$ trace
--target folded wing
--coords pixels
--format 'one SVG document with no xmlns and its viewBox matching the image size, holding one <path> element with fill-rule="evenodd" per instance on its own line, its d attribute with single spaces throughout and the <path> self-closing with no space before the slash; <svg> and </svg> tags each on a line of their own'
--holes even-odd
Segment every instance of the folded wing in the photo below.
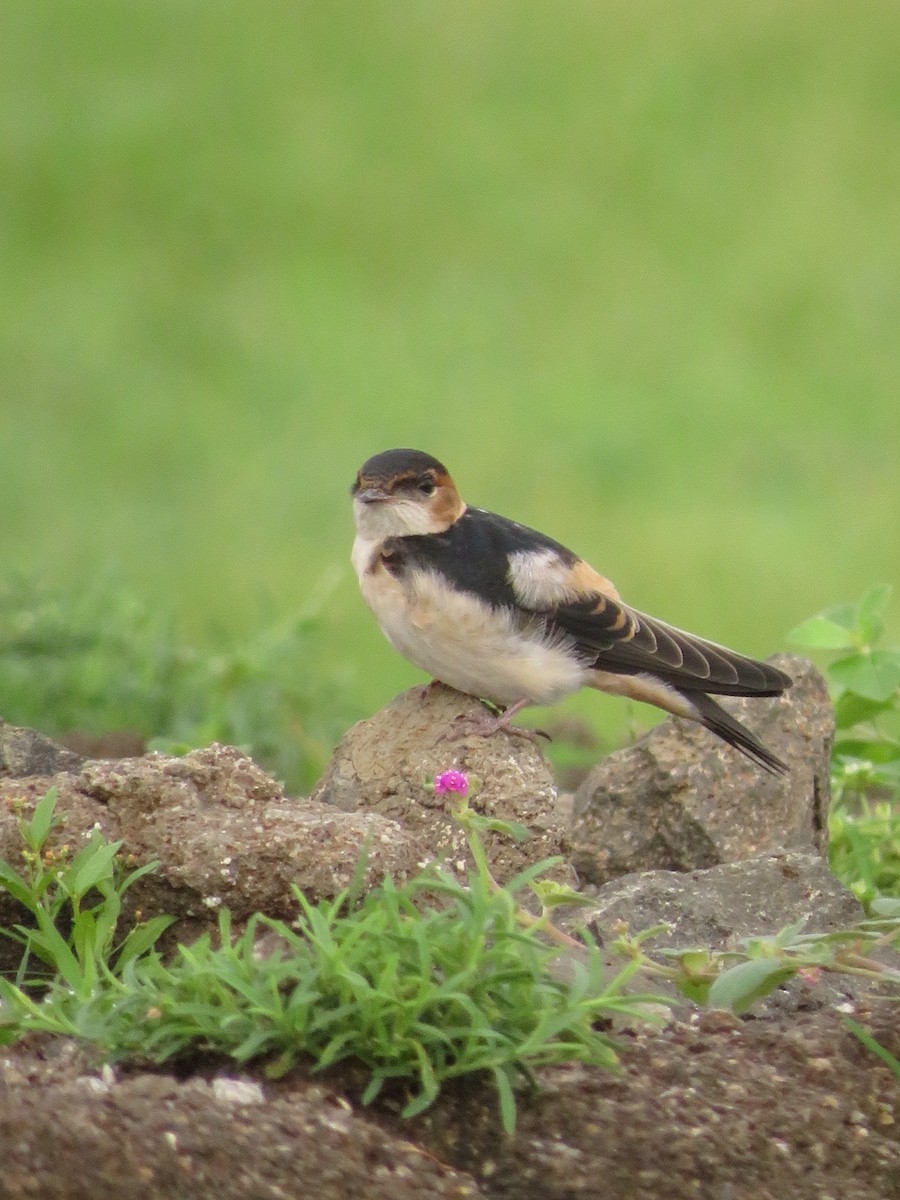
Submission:
<svg viewBox="0 0 900 1200">
<path fill-rule="evenodd" d="M 549 631 L 567 636 L 594 669 L 626 675 L 648 673 L 683 692 L 765 696 L 780 694 L 792 681 L 776 668 L 676 628 L 625 605 L 612 584 L 582 560 L 554 557 L 545 548 L 517 556 L 510 573 L 518 605 L 544 617 Z"/>
<path fill-rule="evenodd" d="M 637 611 L 610 597 L 597 593 L 562 605 L 546 615 L 549 625 L 572 638 L 581 652 L 593 660 L 591 665 L 601 670 L 626 674 L 649 673 L 683 691 L 699 691 L 718 694 L 768 696 L 780 694 L 791 682 L 789 677 L 774 667 L 668 625 Z"/>
</svg>

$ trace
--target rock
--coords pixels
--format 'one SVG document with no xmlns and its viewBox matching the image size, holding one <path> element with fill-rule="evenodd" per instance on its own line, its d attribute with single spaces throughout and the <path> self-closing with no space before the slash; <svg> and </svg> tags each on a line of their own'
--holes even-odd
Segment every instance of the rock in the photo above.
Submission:
<svg viewBox="0 0 900 1200">
<path fill-rule="evenodd" d="M 412 833 L 421 847 L 423 860 L 445 855 L 451 868 L 463 865 L 467 853 L 464 833 L 450 816 L 459 799 L 455 794 L 435 795 L 431 784 L 436 775 L 451 768 L 464 772 L 474 785 L 469 798 L 474 809 L 491 817 L 525 824 L 531 836 L 518 846 L 505 836 L 488 834 L 484 840 L 494 877 L 503 883 L 523 868 L 564 850 L 564 825 L 556 806 L 556 791 L 549 766 L 533 739 L 505 730 L 484 738 L 458 727 L 467 717 L 484 716 L 484 707 L 471 697 L 440 684 L 405 691 L 375 715 L 354 725 L 341 741 L 311 797 L 342 809 L 373 813 L 396 820 Z M 554 878 L 575 881 L 568 868 L 556 871 Z"/>
<path fill-rule="evenodd" d="M 227 905 L 238 923 L 257 911 L 276 917 L 289 917 L 297 910 L 290 886 L 295 882 L 310 899 L 331 898 L 349 884 L 364 844 L 368 846 L 366 882 L 370 887 L 389 873 L 402 880 L 415 870 L 420 849 L 398 824 L 375 813 L 346 814 L 318 803 L 286 800 L 279 785 L 237 749 L 216 745 L 176 758 L 153 753 L 142 758 L 85 763 L 78 773 L 0 781 L 0 857 L 11 863 L 21 862 L 17 814 L 27 817 L 51 784 L 58 788 L 57 827 L 47 845 L 78 847 L 96 825 L 109 840 L 122 840 L 122 855 L 131 855 L 138 864 L 157 859 L 160 868 L 136 882 L 125 895 L 125 920 L 139 908 L 145 915 L 168 913 L 180 919 L 174 931 L 183 942 L 214 924 L 217 909 Z M 0 922 L 7 924 L 22 919 L 18 907 L 5 892 L 0 894 Z M 14 943 L 0 942 L 0 966 L 19 961 Z"/>
<path fill-rule="evenodd" d="M 76 770 L 84 760 L 82 756 L 63 747 L 33 729 L 17 727 L 8 724 L 0 718 L 0 778 L 22 778 L 39 775 L 52 775 L 58 772 Z"/>
<path fill-rule="evenodd" d="M 723 706 L 748 725 L 791 769 L 783 776 L 770 775 L 695 723 L 672 717 L 631 746 L 611 755 L 595 767 L 575 794 L 571 859 L 582 881 L 598 884 L 631 872 L 656 869 L 686 871 L 788 848 L 808 848 L 822 854 L 826 852 L 830 754 L 833 735 L 833 713 L 824 678 L 806 659 L 778 654 L 770 660 L 793 677 L 794 685 L 781 698 L 760 700 L 722 698 Z"/>
<path fill-rule="evenodd" d="M 743 937 L 771 934 L 791 923 L 804 919 L 809 932 L 825 932 L 857 923 L 864 915 L 860 902 L 832 874 L 826 862 L 813 852 L 787 851 L 689 872 L 655 871 L 626 876 L 609 882 L 596 890 L 596 905 L 581 912 L 579 922 L 595 928 L 605 942 L 613 939 L 617 925 L 624 923 L 635 933 L 663 921 L 672 928 L 655 940 L 660 944 L 677 948 L 704 946 L 715 949 L 734 949 Z"/>
<path fill-rule="evenodd" d="M 654 948 L 737 950 L 745 938 L 771 936 L 790 924 L 803 921 L 806 933 L 825 933 L 850 927 L 865 917 L 858 899 L 836 879 L 823 859 L 814 852 L 794 850 L 688 872 L 654 871 L 621 877 L 596 889 L 596 907 L 581 910 L 570 923 L 586 927 L 608 945 L 625 925 L 633 935 L 664 921 L 671 927 L 644 944 L 652 956 Z M 820 980 L 813 991 L 802 979 L 794 979 L 753 1009 L 755 1015 L 773 1008 L 834 1006 L 860 993 L 851 976 L 843 975 Z"/>
<path fill-rule="evenodd" d="M 312 1085 L 294 1096 L 265 1098 L 259 1085 L 244 1084 L 243 1098 L 199 1078 L 185 1081 L 154 1073 L 119 1080 L 87 1075 L 47 1080 L 42 1086 L 11 1086 L 0 1097 L 0 1138 L 5 1146 L 2 1197 L 40 1197 L 44 1200 L 172 1200 L 245 1200 L 249 1197 L 314 1197 L 318 1200 L 343 1200 L 362 1196 L 376 1200 L 479 1200 L 482 1194 L 469 1176 L 444 1164 L 400 1134 L 392 1134 L 355 1114 L 349 1104 Z"/>
</svg>

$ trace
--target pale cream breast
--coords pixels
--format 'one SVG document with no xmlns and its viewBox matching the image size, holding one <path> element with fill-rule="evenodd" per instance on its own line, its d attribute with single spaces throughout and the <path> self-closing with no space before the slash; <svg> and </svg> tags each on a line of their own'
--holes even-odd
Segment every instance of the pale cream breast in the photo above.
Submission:
<svg viewBox="0 0 900 1200">
<path fill-rule="evenodd" d="M 539 622 L 523 625 L 512 611 L 491 606 L 470 593 L 453 589 L 442 577 L 431 571 L 412 571 L 402 582 L 393 577 L 377 558 L 377 546 L 358 537 L 352 554 L 363 596 L 393 648 L 425 672 L 458 690 L 508 706 L 525 697 L 533 704 L 551 704 L 578 690 L 585 682 L 588 671 L 565 639 L 548 637 Z"/>
</svg>

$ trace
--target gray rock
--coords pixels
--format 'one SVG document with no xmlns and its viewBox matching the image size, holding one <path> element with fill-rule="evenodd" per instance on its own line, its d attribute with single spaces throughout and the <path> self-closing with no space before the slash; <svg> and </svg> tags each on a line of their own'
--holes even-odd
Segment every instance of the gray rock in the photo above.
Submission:
<svg viewBox="0 0 900 1200">
<path fill-rule="evenodd" d="M 645 872 L 613 880 L 596 890 L 596 906 L 574 914 L 569 924 L 587 927 L 603 944 L 610 944 L 625 927 L 633 935 L 665 921 L 669 928 L 643 944 L 652 957 L 657 948 L 722 950 L 739 950 L 745 938 L 772 936 L 788 925 L 803 921 L 805 933 L 826 933 L 854 926 L 865 914 L 857 898 L 837 880 L 818 853 L 793 850 L 684 873 L 665 871 Z M 839 1005 L 860 995 L 873 986 L 847 975 L 826 975 L 811 985 L 797 976 L 754 1005 L 754 1015 Z M 643 978 L 640 985 L 656 989 L 658 980 Z M 664 982 L 662 989 L 679 998 L 678 993 Z"/>
<path fill-rule="evenodd" d="M 467 854 L 465 836 L 450 814 L 459 801 L 455 794 L 435 795 L 432 786 L 435 775 L 452 768 L 464 772 L 473 784 L 469 798 L 474 809 L 493 818 L 519 822 L 527 827 L 530 837 L 518 846 L 505 836 L 487 834 L 485 843 L 494 876 L 502 883 L 528 865 L 565 851 L 564 826 L 556 805 L 556 792 L 550 768 L 535 742 L 515 732 L 501 731 L 487 737 L 465 731 L 464 719 L 484 715 L 484 707 L 473 698 L 440 684 L 407 690 L 372 717 L 353 726 L 343 738 L 311 797 L 346 810 L 373 812 L 398 821 L 416 837 L 424 858 L 444 857 L 451 868 L 464 866 Z M 567 867 L 556 871 L 556 878 L 575 880 Z"/>
<path fill-rule="evenodd" d="M 770 660 L 794 677 L 794 686 L 779 699 L 723 699 L 721 703 L 751 728 L 791 768 L 785 776 L 771 776 L 697 724 L 673 717 L 664 722 L 632 746 L 609 756 L 594 768 L 575 795 L 571 859 L 582 881 L 598 884 L 635 871 L 658 869 L 684 871 L 730 862 L 785 848 L 806 848 L 822 854 L 826 851 L 830 753 L 833 736 L 833 712 L 824 679 L 806 659 L 778 654 Z"/>
<path fill-rule="evenodd" d="M 625 923 L 635 933 L 663 921 L 671 928 L 656 941 L 674 948 L 697 947 L 732 949 L 744 937 L 770 934 L 791 923 L 804 919 L 809 932 L 825 932 L 852 925 L 863 917 L 863 909 L 857 898 L 836 879 L 823 859 L 813 852 L 792 850 L 689 872 L 655 871 L 625 876 L 601 886 L 596 893 L 596 906 L 582 911 L 579 922 L 596 928 L 605 942 L 614 937 L 616 928 Z"/>
<path fill-rule="evenodd" d="M 9 725 L 0 718 L 0 778 L 23 778 L 39 775 L 51 775 L 61 771 L 75 771 L 84 760 L 82 756 L 67 749 L 32 729 Z"/>
</svg>

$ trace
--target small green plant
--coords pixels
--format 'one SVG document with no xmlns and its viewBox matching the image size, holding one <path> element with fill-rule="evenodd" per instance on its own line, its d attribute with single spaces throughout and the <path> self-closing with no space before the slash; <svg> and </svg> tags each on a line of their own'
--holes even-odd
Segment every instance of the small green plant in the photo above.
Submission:
<svg viewBox="0 0 900 1200">
<path fill-rule="evenodd" d="M 879 896 L 900 897 L 900 816 L 896 798 L 871 802 L 865 795 L 843 795 L 835 801 L 829 818 L 830 858 L 833 871 L 856 894 L 868 910 Z"/>
<path fill-rule="evenodd" d="M 14 983 L 0 979 L 0 998 L 7 1000 L 32 992 L 64 987 L 78 1005 L 86 1003 L 106 984 L 116 979 L 130 961 L 147 953 L 174 918 L 158 915 L 134 926 L 119 944 L 115 940 L 124 894 L 139 878 L 156 868 L 154 862 L 130 869 L 120 861 L 121 841 L 108 841 L 98 829 L 92 830 L 84 846 L 74 853 L 67 845 L 53 851 L 46 844 L 55 822 L 56 788 L 51 788 L 36 806 L 29 820 L 19 817 L 23 867 L 20 872 L 0 859 L 0 886 L 25 909 L 30 919 L 0 930 L 3 935 L 21 945 L 22 952 Z"/>
<path fill-rule="evenodd" d="M 830 652 L 833 657 L 826 669 L 835 705 L 836 735 L 832 765 L 833 806 L 829 825 L 832 868 L 867 906 L 879 895 L 900 896 L 900 649 L 879 647 L 891 590 L 887 585 L 871 588 L 856 604 L 835 606 L 797 626 L 789 635 L 791 643 L 808 650 Z"/>
<path fill-rule="evenodd" d="M 270 1075 L 281 1074 L 303 1056 L 319 1071 L 345 1059 L 364 1064 L 370 1076 L 361 1100 L 369 1104 L 391 1079 L 414 1085 L 403 1115 L 412 1116 L 431 1104 L 447 1080 L 480 1071 L 490 1072 L 497 1089 L 505 1129 L 515 1128 L 515 1079 L 533 1080 L 533 1070 L 548 1063 L 576 1060 L 611 1068 L 617 1063 L 613 1043 L 594 1023 L 617 1011 L 642 1017 L 648 998 L 621 993 L 632 966 L 605 982 L 596 947 L 571 983 L 558 979 L 548 967 L 558 952 L 518 924 L 513 894 L 526 880 L 495 893 L 477 871 L 464 887 L 446 872 L 427 872 L 401 888 L 390 881 L 348 911 L 345 896 L 312 906 L 298 891 L 299 917 L 290 925 L 259 916 L 234 940 L 227 915 L 222 916 L 217 950 L 207 938 L 180 950 L 172 965 L 135 973 L 136 991 L 108 1046 L 112 1053 L 163 1061 L 197 1046 L 226 1053 L 241 1062 L 266 1056 Z M 273 957 L 260 959 L 255 946 L 261 929 L 277 935 L 281 947 Z M 436 891 L 444 898 L 442 907 L 429 906 Z"/>
<path fill-rule="evenodd" d="M 645 943 L 665 933 L 667 926 L 659 925 L 633 936 L 624 931 L 610 946 L 611 952 L 639 961 L 647 977 L 669 980 L 685 997 L 695 1003 L 742 1013 L 748 1011 L 753 1004 L 795 975 L 814 985 L 824 973 L 854 975 L 885 983 L 900 984 L 900 973 L 873 957 L 882 947 L 900 945 L 900 899 L 883 897 L 873 901 L 871 914 L 850 928 L 822 933 L 805 933 L 804 922 L 792 923 L 773 935 L 744 938 L 739 948 L 722 952 L 703 948 L 647 950 Z"/>
<path fill-rule="evenodd" d="M 464 821 L 476 865 L 464 884 L 437 866 L 401 886 L 389 880 L 359 901 L 351 888 L 332 901 L 312 904 L 296 889 L 298 916 L 292 924 L 257 915 L 236 935 L 228 912 L 221 913 L 217 938 L 203 937 L 165 962 L 153 947 L 170 918 L 156 917 L 113 947 L 123 891 L 150 866 L 117 880 L 112 867 L 120 844 L 106 842 L 98 831 L 74 857 L 47 860 L 44 849 L 56 798 L 51 791 L 20 826 L 31 869 L 22 876 L 7 866 L 0 867 L 0 882 L 35 918 L 37 929 L 15 926 L 27 962 L 36 955 L 51 973 L 37 979 L 24 965 L 15 981 L 0 981 L 0 1040 L 9 1042 L 33 1030 L 83 1037 L 110 1058 L 162 1063 L 187 1052 L 216 1051 L 242 1062 L 262 1058 L 275 1076 L 302 1058 L 319 1070 L 348 1058 L 365 1065 L 371 1078 L 362 1099 L 370 1103 L 391 1079 L 414 1086 L 404 1114 L 413 1115 L 431 1104 L 447 1080 L 478 1071 L 489 1072 L 496 1086 L 505 1129 L 515 1126 L 515 1080 L 533 1081 L 533 1071 L 544 1064 L 576 1060 L 612 1068 L 617 1061 L 613 1043 L 596 1022 L 616 1012 L 647 1018 L 648 1006 L 666 1002 L 657 996 L 625 995 L 625 987 L 640 965 L 633 961 L 606 980 L 598 947 L 563 936 L 583 952 L 566 981 L 551 969 L 560 951 L 543 937 L 556 896 L 549 896 L 541 917 L 525 919 L 515 897 L 556 860 L 533 865 L 502 889 L 489 877 L 480 830 L 503 827 L 467 811 Z M 259 953 L 260 934 L 276 939 L 272 954 Z M 82 902 L 92 890 L 100 895 L 93 905 Z"/>
</svg>

